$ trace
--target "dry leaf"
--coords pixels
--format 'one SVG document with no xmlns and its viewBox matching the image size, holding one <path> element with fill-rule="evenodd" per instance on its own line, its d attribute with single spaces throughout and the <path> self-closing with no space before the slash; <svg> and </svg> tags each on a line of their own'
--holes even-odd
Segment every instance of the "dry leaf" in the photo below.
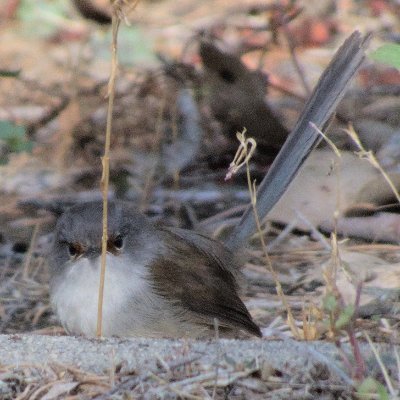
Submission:
<svg viewBox="0 0 400 400">
<path fill-rule="evenodd" d="M 350 252 L 341 250 L 340 257 L 343 267 L 338 269 L 336 283 L 339 291 L 344 300 L 346 305 L 354 304 L 356 295 L 356 289 L 358 282 L 362 282 L 363 288 L 360 302 L 360 306 L 378 298 L 382 295 L 382 290 L 395 289 L 400 287 L 400 263 L 389 264 L 382 259 L 374 255 L 366 253 Z M 323 268 L 328 267 L 325 264 Z"/>
<path fill-rule="evenodd" d="M 286 193 L 269 215 L 269 219 L 286 223 L 292 222 L 296 217 L 296 210 L 317 228 L 324 221 L 333 221 L 334 212 L 338 209 L 342 212 L 357 203 L 360 191 L 372 179 L 380 179 L 379 173 L 367 162 L 348 152 L 341 152 L 341 159 L 337 158 L 331 150 L 316 150 L 307 161 L 299 174 L 291 185 Z M 305 230 L 309 230 L 309 226 L 299 220 L 298 227 Z M 339 163 L 337 169 L 331 169 L 334 162 Z"/>
<path fill-rule="evenodd" d="M 42 400 L 54 400 L 59 398 L 59 396 L 67 394 L 76 388 L 79 384 L 78 382 L 59 382 L 55 384 L 54 384 L 44 397 L 42 397 Z"/>
</svg>

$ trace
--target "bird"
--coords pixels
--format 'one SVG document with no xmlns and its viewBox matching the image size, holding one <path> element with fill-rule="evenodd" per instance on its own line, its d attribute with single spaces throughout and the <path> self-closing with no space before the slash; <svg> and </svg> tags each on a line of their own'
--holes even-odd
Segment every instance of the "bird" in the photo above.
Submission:
<svg viewBox="0 0 400 400">
<path fill-rule="evenodd" d="M 239 327 L 257 336 L 261 335 L 260 329 L 254 322 L 238 294 L 238 277 L 240 273 L 240 265 L 233 254 L 223 243 L 196 232 L 155 224 L 135 209 L 134 205 L 120 201 L 110 201 L 108 207 L 108 234 L 103 314 L 103 336 L 152 336 L 157 337 L 194 336 L 199 337 L 206 334 L 213 326 L 213 318 L 217 318 L 222 331 L 234 327 Z M 97 308 L 102 232 L 102 200 L 75 205 L 63 215 L 58 222 L 51 260 L 52 271 L 51 290 L 52 302 L 66 331 L 95 337 L 97 318 Z"/>
</svg>

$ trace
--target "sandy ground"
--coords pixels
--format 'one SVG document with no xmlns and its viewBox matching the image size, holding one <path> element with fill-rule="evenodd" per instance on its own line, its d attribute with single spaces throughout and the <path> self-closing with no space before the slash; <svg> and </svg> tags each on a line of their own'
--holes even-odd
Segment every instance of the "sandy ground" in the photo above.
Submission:
<svg viewBox="0 0 400 400">
<path fill-rule="evenodd" d="M 297 342 L 289 339 L 281 341 L 251 340 L 234 340 L 216 339 L 208 341 L 130 338 L 132 339 L 89 339 L 78 337 L 26 335 L 0 335 L 0 361 L 3 370 L 8 366 L 14 373 L 20 367 L 30 365 L 32 374 L 29 378 L 31 382 L 37 379 L 49 379 L 49 370 L 55 366 L 62 366 L 64 382 L 55 387 L 61 390 L 74 384 L 74 379 L 67 379 L 66 371 L 72 366 L 76 378 L 77 370 L 81 375 L 88 374 L 104 384 L 103 393 L 93 398 L 123 398 L 123 393 L 129 391 L 133 398 L 172 398 L 180 396 L 194 398 L 200 392 L 215 387 L 231 388 L 231 398 L 236 398 L 232 390 L 247 393 L 240 398 L 257 398 L 257 393 L 275 392 L 279 386 L 286 389 L 286 395 L 278 398 L 294 398 L 294 390 L 308 385 L 309 392 L 317 389 L 324 392 L 345 391 L 350 390 L 354 382 L 342 361 L 341 350 L 348 355 L 350 348 L 345 344 L 340 351 L 333 344 L 318 342 Z M 380 355 L 386 361 L 386 367 L 390 370 L 390 364 L 395 365 L 394 351 L 398 351 L 400 346 L 376 345 Z M 368 345 L 361 345 L 361 350 L 366 361 L 369 374 L 374 375 L 380 370 Z M 4 389 L 4 384 L 8 382 L 2 374 L 0 388 Z M 49 391 L 46 398 L 57 398 Z M 207 398 L 201 394 L 199 398 Z"/>
</svg>

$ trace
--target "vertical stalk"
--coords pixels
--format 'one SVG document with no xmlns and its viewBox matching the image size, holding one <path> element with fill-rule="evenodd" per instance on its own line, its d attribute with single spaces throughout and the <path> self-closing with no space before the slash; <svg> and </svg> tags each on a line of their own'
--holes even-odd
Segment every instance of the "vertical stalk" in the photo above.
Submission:
<svg viewBox="0 0 400 400">
<path fill-rule="evenodd" d="M 110 80 L 108 86 L 108 104 L 107 117 L 106 134 L 104 151 L 104 155 L 102 158 L 102 169 L 103 167 L 101 183 L 103 198 L 103 214 L 102 237 L 101 266 L 98 299 L 98 305 L 96 336 L 100 337 L 102 336 L 102 323 L 103 305 L 104 289 L 106 265 L 107 239 L 108 240 L 107 230 L 108 222 L 108 199 L 109 177 L 109 165 L 110 143 L 112 127 L 112 115 L 115 92 L 115 82 L 118 65 L 117 56 L 117 43 L 118 31 L 120 23 L 120 19 L 113 8 L 112 23 L 112 54 Z"/>
</svg>

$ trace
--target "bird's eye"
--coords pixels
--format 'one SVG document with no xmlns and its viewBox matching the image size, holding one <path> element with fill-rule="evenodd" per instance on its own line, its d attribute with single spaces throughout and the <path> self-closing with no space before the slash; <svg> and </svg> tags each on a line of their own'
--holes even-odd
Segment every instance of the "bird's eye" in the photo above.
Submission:
<svg viewBox="0 0 400 400">
<path fill-rule="evenodd" d="M 118 235 L 114 237 L 112 237 L 108 240 L 107 247 L 107 251 L 111 253 L 116 255 L 122 248 L 124 244 L 124 240 L 122 235 Z"/>
<path fill-rule="evenodd" d="M 115 237 L 113 241 L 113 244 L 116 249 L 119 250 L 122 248 L 124 243 L 123 238 L 121 235 L 119 235 Z"/>
<path fill-rule="evenodd" d="M 82 252 L 82 250 L 80 246 L 74 243 L 70 243 L 69 245 L 68 243 L 68 250 L 69 254 L 71 257 L 75 257 L 79 256 Z"/>
</svg>

